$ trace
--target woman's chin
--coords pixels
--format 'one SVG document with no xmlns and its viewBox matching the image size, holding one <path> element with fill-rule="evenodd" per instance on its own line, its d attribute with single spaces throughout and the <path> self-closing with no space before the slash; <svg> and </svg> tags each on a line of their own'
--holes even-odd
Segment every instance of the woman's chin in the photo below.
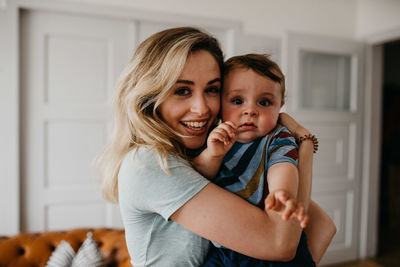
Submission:
<svg viewBox="0 0 400 267">
<path fill-rule="evenodd" d="M 182 144 L 188 149 L 192 149 L 192 150 L 200 148 L 205 144 L 206 140 L 206 136 L 204 133 L 204 136 L 197 136 L 184 138 L 184 140 L 182 140 Z"/>
</svg>

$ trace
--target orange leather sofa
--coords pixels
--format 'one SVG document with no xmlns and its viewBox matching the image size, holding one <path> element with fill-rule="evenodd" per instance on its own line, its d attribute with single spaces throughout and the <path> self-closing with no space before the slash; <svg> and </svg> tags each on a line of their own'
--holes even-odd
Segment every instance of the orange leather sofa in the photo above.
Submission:
<svg viewBox="0 0 400 267">
<path fill-rule="evenodd" d="M 104 260 L 107 266 L 113 266 L 124 267 L 131 266 L 128 252 L 125 241 L 124 230 L 118 229 L 96 228 L 92 229 L 87 228 L 83 229 L 76 229 L 65 231 L 52 231 L 36 233 L 21 233 L 13 236 L 5 237 L 0 237 L 0 267 L 32 267 L 45 266 L 52 253 L 62 240 L 68 241 L 76 253 L 86 238 L 86 235 L 89 231 L 93 233 L 93 238 L 96 242 L 102 254 Z"/>
</svg>

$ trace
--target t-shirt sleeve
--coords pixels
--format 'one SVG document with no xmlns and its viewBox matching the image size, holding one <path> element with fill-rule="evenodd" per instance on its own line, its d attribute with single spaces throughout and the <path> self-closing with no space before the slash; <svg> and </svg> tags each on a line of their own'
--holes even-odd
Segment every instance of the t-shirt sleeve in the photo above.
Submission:
<svg viewBox="0 0 400 267">
<path fill-rule="evenodd" d="M 168 174 L 162 170 L 157 160 L 157 155 L 155 151 L 143 149 L 139 149 L 136 153 L 132 152 L 128 153 L 121 166 L 118 177 L 119 201 L 121 208 L 133 211 L 128 214 L 134 214 L 138 212 L 142 214 L 149 213 L 159 213 L 166 221 L 177 210 L 206 186 L 210 182 L 193 169 L 187 162 L 182 159 L 169 156 L 168 163 L 170 173 Z"/>
<path fill-rule="evenodd" d="M 298 159 L 298 146 L 296 143 L 295 139 L 286 127 L 280 126 L 271 137 L 270 145 L 268 146 L 267 155 L 268 155 L 267 160 L 267 169 L 274 164 L 284 162 L 288 162 L 293 164 L 297 167 Z"/>
</svg>

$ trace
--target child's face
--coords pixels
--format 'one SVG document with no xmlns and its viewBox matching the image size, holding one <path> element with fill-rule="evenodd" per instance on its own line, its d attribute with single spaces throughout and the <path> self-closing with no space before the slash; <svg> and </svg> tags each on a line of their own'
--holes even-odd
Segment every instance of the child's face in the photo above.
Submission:
<svg viewBox="0 0 400 267">
<path fill-rule="evenodd" d="M 247 143 L 265 135 L 269 132 L 276 126 L 282 102 L 282 98 L 280 84 L 271 80 L 267 77 L 259 74 L 250 69 L 242 68 L 234 68 L 224 79 L 222 98 L 222 121 L 233 121 L 238 128 L 237 141 L 241 143 Z"/>
</svg>

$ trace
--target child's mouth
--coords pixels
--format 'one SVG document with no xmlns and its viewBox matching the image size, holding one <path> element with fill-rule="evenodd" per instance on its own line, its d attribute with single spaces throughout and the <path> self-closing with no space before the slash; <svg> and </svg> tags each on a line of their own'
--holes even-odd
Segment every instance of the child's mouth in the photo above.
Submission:
<svg viewBox="0 0 400 267">
<path fill-rule="evenodd" d="M 239 128 L 243 130 L 252 130 L 257 128 L 257 126 L 253 123 L 246 123 L 242 124 Z"/>
</svg>

